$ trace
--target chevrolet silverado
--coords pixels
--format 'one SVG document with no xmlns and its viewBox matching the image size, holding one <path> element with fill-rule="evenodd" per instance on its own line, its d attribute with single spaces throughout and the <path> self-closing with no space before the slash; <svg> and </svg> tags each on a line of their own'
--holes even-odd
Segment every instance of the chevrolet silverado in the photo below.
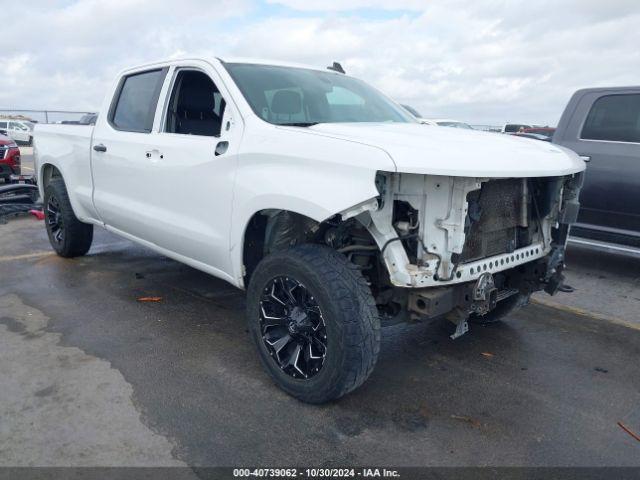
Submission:
<svg viewBox="0 0 640 480">
<path fill-rule="evenodd" d="M 339 397 L 361 385 L 374 369 L 380 346 L 381 320 L 449 318 L 454 339 L 466 332 L 470 325 L 495 322 L 526 303 L 532 292 L 543 289 L 552 294 L 562 287 L 563 254 L 570 225 L 576 218 L 584 163 L 575 153 L 555 145 L 491 133 L 424 126 L 392 100 L 364 82 L 339 71 L 279 62 L 211 58 L 174 60 L 135 67 L 121 72 L 114 82 L 94 125 L 37 125 L 35 132 L 36 168 L 46 216 L 46 228 L 53 249 L 64 258 L 86 254 L 96 225 L 247 290 L 247 321 L 261 361 L 279 387 L 302 401 L 319 404 Z"/>
</svg>

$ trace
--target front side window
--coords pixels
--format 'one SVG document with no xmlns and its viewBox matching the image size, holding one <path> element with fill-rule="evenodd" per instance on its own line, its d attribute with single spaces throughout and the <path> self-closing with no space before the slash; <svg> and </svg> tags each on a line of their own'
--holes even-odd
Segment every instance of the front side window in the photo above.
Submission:
<svg viewBox="0 0 640 480">
<path fill-rule="evenodd" d="M 302 68 L 236 63 L 227 63 L 225 66 L 255 113 L 267 122 L 283 125 L 303 125 L 319 123 L 358 122 L 387 122 L 416 123 L 416 119 L 403 109 L 364 82 L 342 74 Z"/>
<path fill-rule="evenodd" d="M 7 128 L 7 122 L 0 122 L 0 128 Z"/>
<path fill-rule="evenodd" d="M 640 94 L 626 94 L 622 95 L 610 95 L 602 97 L 595 101 L 587 117 L 581 133 L 581 139 L 629 142 L 640 143 Z"/>
<path fill-rule="evenodd" d="M 109 117 L 111 124 L 119 130 L 138 132 L 151 132 L 154 116 L 161 87 L 166 73 L 166 69 L 160 69 L 126 76 L 121 84 L 116 102 Z"/>
<path fill-rule="evenodd" d="M 184 70 L 177 73 L 170 99 L 166 119 L 165 132 L 172 133 L 205 136 L 219 136 L 225 107 L 225 102 L 221 94 L 209 76 L 203 72 L 192 70 Z"/>
</svg>

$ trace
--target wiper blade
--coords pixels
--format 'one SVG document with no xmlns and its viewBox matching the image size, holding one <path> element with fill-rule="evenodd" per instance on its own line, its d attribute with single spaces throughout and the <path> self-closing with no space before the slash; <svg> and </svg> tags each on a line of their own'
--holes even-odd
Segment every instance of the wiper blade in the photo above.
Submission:
<svg viewBox="0 0 640 480">
<path fill-rule="evenodd" d="M 292 122 L 288 123 L 280 123 L 277 125 L 286 126 L 287 126 L 308 127 L 316 125 L 321 122 Z"/>
</svg>

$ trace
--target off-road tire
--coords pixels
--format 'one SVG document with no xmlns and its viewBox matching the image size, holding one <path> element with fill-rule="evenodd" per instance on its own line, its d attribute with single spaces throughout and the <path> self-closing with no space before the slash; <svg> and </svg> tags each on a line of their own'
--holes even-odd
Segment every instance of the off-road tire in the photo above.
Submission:
<svg viewBox="0 0 640 480">
<path fill-rule="evenodd" d="M 310 244 L 304 244 L 287 250 L 270 254 L 259 263 L 252 275 L 247 295 L 247 320 L 250 334 L 258 350 L 260 358 L 266 370 L 278 386 L 287 393 L 304 402 L 318 404 L 336 399 L 352 391 L 361 385 L 373 371 L 380 350 L 380 322 L 378 312 L 370 290 L 358 268 L 339 253 L 325 246 Z M 260 301 L 266 286 L 276 277 L 286 276 L 304 284 L 309 293 L 313 295 L 322 313 L 327 332 L 326 355 L 322 367 L 318 373 L 308 379 L 294 378 L 283 371 L 271 355 L 263 339 L 260 324 Z"/>
<path fill-rule="evenodd" d="M 74 214 L 69 198 L 65 184 L 62 178 L 57 177 L 52 179 L 46 187 L 44 193 L 43 206 L 45 217 L 45 224 L 51 245 L 59 256 L 67 258 L 75 257 L 85 255 L 91 247 L 93 236 L 93 225 L 81 222 Z M 56 200 L 59 206 L 60 216 L 64 233 L 62 241 L 57 241 L 54 237 L 49 219 L 48 210 L 49 202 L 52 197 Z"/>
<path fill-rule="evenodd" d="M 497 303 L 496 307 L 485 315 L 478 315 L 473 313 L 468 317 L 468 322 L 477 325 L 487 326 L 503 320 L 517 310 L 528 303 L 530 295 L 526 295 L 519 293 L 517 293 Z"/>
</svg>

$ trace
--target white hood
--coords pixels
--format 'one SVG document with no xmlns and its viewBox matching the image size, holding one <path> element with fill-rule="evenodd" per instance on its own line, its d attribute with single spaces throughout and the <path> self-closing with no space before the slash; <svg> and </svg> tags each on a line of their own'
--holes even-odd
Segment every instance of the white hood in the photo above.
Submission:
<svg viewBox="0 0 640 480">
<path fill-rule="evenodd" d="M 387 152 L 395 164 L 397 172 L 436 175 L 475 177 L 526 177 L 566 175 L 584 170 L 585 165 L 578 155 L 567 149 L 542 141 L 502 134 L 409 123 L 334 123 L 313 125 L 306 131 L 374 146 Z"/>
</svg>

